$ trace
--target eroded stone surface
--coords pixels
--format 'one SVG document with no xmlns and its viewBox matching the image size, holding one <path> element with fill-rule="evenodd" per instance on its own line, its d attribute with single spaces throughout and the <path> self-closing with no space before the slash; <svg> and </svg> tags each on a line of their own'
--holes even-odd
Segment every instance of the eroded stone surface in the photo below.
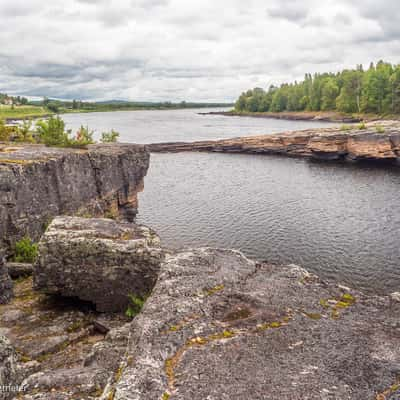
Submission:
<svg viewBox="0 0 400 400">
<path fill-rule="evenodd" d="M 11 386 L 15 385 L 16 381 L 17 365 L 17 356 L 15 350 L 12 346 L 9 340 L 5 336 L 0 336 L 0 400 L 6 400 L 11 399 L 13 395 Z"/>
<path fill-rule="evenodd" d="M 19 391 L 10 396 L 19 400 L 70 399 L 92 400 L 100 396 L 109 379 L 116 374 L 119 362 L 126 350 L 127 336 L 123 335 L 124 327 L 130 320 L 122 314 L 98 314 L 85 303 L 80 303 L 69 299 L 46 296 L 33 291 L 31 278 L 15 281 L 15 296 L 9 304 L 0 306 L 0 331 L 7 335 L 7 354 L 12 354 L 12 374 L 8 374 L 4 384 L 18 384 Z M 92 357 L 93 349 L 107 349 L 107 355 Z M 96 321 L 100 321 L 110 332 L 106 335 L 98 330 Z M 2 352 L 0 342 L 0 360 Z M 0 361 L 0 370 L 4 364 Z"/>
<path fill-rule="evenodd" d="M 25 235 L 37 241 L 52 218 L 57 215 L 78 213 L 102 216 L 106 213 L 115 214 L 131 214 L 137 207 L 137 192 L 142 189 L 143 179 L 149 166 L 149 155 L 143 146 L 126 144 L 112 144 L 108 145 L 91 145 L 86 149 L 49 148 L 42 145 L 22 145 L 12 146 L 0 145 L 0 246 L 11 251 L 13 244 Z"/>
<path fill-rule="evenodd" d="M 4 304 L 8 303 L 11 299 L 13 295 L 13 285 L 7 269 L 5 266 L 3 257 L 0 251 L 0 304 Z"/>
<path fill-rule="evenodd" d="M 267 399 L 272 400 L 335 399 L 339 400 L 393 399 L 398 396 L 400 369 L 400 304 L 387 297 L 367 297 L 355 291 L 348 292 L 344 287 L 323 282 L 300 267 L 294 266 L 282 267 L 253 263 L 237 252 L 228 250 L 197 249 L 168 256 L 162 267 L 159 279 L 141 314 L 131 324 L 129 345 L 121 377 L 116 378 L 114 400 L 190 399 L 194 400 L 215 399 Z"/>
<path fill-rule="evenodd" d="M 39 258 L 35 267 L 34 278 L 34 289 L 50 294 L 58 294 L 64 296 L 73 297 L 92 302 L 98 311 L 106 312 L 125 311 L 130 302 L 129 295 L 143 298 L 150 292 L 156 280 L 163 254 L 158 236 L 152 230 L 147 227 L 124 222 L 119 222 L 109 219 L 91 219 L 72 217 L 57 217 L 51 224 L 41 240 L 39 246 Z"/>
<path fill-rule="evenodd" d="M 200 141 L 189 143 L 161 143 L 148 145 L 148 149 L 152 152 L 208 151 L 215 152 L 244 153 L 279 154 L 283 155 L 307 157 L 324 160 L 346 160 L 357 161 L 368 160 L 400 162 L 400 128 L 398 122 L 385 125 L 383 133 L 378 133 L 375 124 L 369 124 L 367 129 L 360 130 L 356 127 L 345 132 L 339 128 L 331 128 L 307 130 L 267 135 L 243 137 L 211 141 Z"/>
</svg>

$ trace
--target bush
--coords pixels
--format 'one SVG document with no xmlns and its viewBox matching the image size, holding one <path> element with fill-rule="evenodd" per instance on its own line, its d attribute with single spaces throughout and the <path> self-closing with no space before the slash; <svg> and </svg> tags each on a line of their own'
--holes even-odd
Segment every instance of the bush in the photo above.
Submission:
<svg viewBox="0 0 400 400">
<path fill-rule="evenodd" d="M 128 296 L 130 300 L 130 303 L 125 313 L 127 317 L 132 318 L 139 314 L 143 307 L 146 300 L 146 299 L 141 297 L 137 297 L 132 294 Z"/>
<path fill-rule="evenodd" d="M 103 132 L 100 141 L 103 143 L 113 143 L 117 142 L 120 135 L 120 134 L 113 129 L 109 132 Z"/>
<path fill-rule="evenodd" d="M 94 143 L 93 136 L 93 131 L 89 130 L 89 126 L 85 127 L 82 124 L 81 126 L 77 132 L 75 138 L 71 139 L 69 139 L 68 144 L 68 146 L 73 147 L 77 146 L 75 147 L 85 146 L 89 144 L 93 144 Z"/>
<path fill-rule="evenodd" d="M 27 119 L 29 120 L 24 120 L 22 124 L 17 127 L 17 142 L 33 143 L 34 139 L 31 132 L 32 124 L 31 120 Z"/>
<path fill-rule="evenodd" d="M 2 119 L 0 119 L 0 141 L 9 141 L 10 139 L 10 133 L 5 124 L 5 121 Z"/>
<path fill-rule="evenodd" d="M 379 125 L 377 125 L 376 128 L 376 132 L 379 133 L 384 133 L 385 131 L 384 127 Z"/>
<path fill-rule="evenodd" d="M 48 146 L 68 146 L 69 142 L 69 138 L 68 133 L 70 132 L 65 132 L 65 124 L 63 120 L 59 116 L 55 117 L 51 116 L 47 121 L 43 120 L 38 121 L 36 125 L 37 132 L 38 136 L 38 140 Z"/>
<path fill-rule="evenodd" d="M 36 259 L 38 254 L 38 245 L 32 242 L 31 238 L 25 237 L 19 241 L 15 245 L 15 250 L 14 261 L 19 262 L 33 263 Z"/>
<path fill-rule="evenodd" d="M 365 123 L 363 122 L 362 122 L 358 125 L 358 129 L 361 130 L 365 130 L 367 128 Z"/>
</svg>

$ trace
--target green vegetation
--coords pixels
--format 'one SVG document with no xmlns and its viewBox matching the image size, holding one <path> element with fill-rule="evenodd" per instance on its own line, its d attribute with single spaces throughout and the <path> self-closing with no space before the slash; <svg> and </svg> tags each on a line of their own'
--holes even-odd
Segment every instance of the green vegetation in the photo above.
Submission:
<svg viewBox="0 0 400 400">
<path fill-rule="evenodd" d="M 75 137 L 71 137 L 71 130 L 65 130 L 65 123 L 59 116 L 55 117 L 51 116 L 48 120 L 44 120 L 38 121 L 36 125 L 37 129 L 37 140 L 39 143 L 43 143 L 48 146 L 73 147 L 82 147 L 94 143 L 93 136 L 93 131 L 90 131 L 88 127 L 81 126 L 77 132 Z"/>
<path fill-rule="evenodd" d="M 280 87 L 272 86 L 266 91 L 260 87 L 243 93 L 235 103 L 235 110 L 239 112 L 273 112 L 296 111 L 336 111 L 346 113 L 372 113 L 380 115 L 391 114 L 400 114 L 400 65 L 394 65 L 380 61 L 375 65 L 371 63 L 370 67 L 365 71 L 361 64 L 352 70 L 344 70 L 338 73 L 306 74 L 305 79 L 300 82 L 282 84 Z"/>
<path fill-rule="evenodd" d="M 40 106 L 18 106 L 0 105 L 0 118 L 5 119 L 20 119 L 27 118 L 42 117 L 51 114 L 48 109 Z"/>
<path fill-rule="evenodd" d="M 219 103 L 201 103 L 187 102 L 183 101 L 178 103 L 166 102 L 141 102 L 119 101 L 97 102 L 87 102 L 78 100 L 66 101 L 45 98 L 42 100 L 29 102 L 30 105 L 34 105 L 38 107 L 43 107 L 47 109 L 49 113 L 74 113 L 97 112 L 123 111 L 142 110 L 162 110 L 175 109 L 196 108 L 219 107 L 225 107 L 230 106 L 233 104 Z"/>
<path fill-rule="evenodd" d="M 71 130 L 66 130 L 64 121 L 58 116 L 50 116 L 48 119 L 37 121 L 34 127 L 31 120 L 24 120 L 19 126 L 6 126 L 3 120 L 0 118 L 0 141 L 7 142 L 11 141 L 25 143 L 41 143 L 48 146 L 67 147 L 84 147 L 95 142 L 93 138 L 94 132 L 87 127 L 81 126 L 73 137 Z M 102 143 L 117 142 L 119 135 L 114 129 L 109 132 L 104 132 L 101 139 Z"/>
<path fill-rule="evenodd" d="M 363 121 L 362 123 L 358 124 L 358 126 L 357 126 L 359 130 L 364 130 L 366 129 L 366 125 Z"/>
<path fill-rule="evenodd" d="M 77 100 L 67 101 L 52 99 L 45 97 L 41 100 L 29 101 L 27 98 L 19 96 L 11 96 L 6 94 L 0 93 L 0 119 L 10 120 L 14 119 L 37 118 L 55 114 L 70 113 L 101 112 L 115 111 L 144 110 L 158 110 L 215 107 L 225 107 L 232 106 L 232 104 L 222 103 L 199 103 L 182 101 L 177 103 L 167 102 L 142 102 L 120 101 L 88 102 Z"/>
<path fill-rule="evenodd" d="M 385 131 L 384 127 L 379 125 L 378 124 L 375 128 L 377 133 L 384 133 Z"/>
<path fill-rule="evenodd" d="M 15 244 L 14 261 L 19 262 L 31 263 L 35 262 L 38 254 L 38 245 L 29 238 L 25 237 L 19 241 Z"/>
<path fill-rule="evenodd" d="M 113 143 L 117 142 L 120 135 L 120 134 L 113 129 L 109 132 L 103 132 L 100 141 L 103 143 Z"/>
<path fill-rule="evenodd" d="M 132 294 L 131 294 L 127 297 L 129 297 L 130 303 L 125 313 L 127 317 L 132 318 L 139 314 L 145 304 L 146 298 L 138 297 Z"/>
</svg>

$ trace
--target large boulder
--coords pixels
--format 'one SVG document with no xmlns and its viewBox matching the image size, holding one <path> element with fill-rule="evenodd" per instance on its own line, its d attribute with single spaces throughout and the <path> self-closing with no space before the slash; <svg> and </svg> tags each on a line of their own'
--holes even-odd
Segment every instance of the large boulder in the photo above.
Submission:
<svg viewBox="0 0 400 400">
<path fill-rule="evenodd" d="M 8 271 L 4 263 L 4 260 L 0 253 L 0 304 L 5 304 L 9 302 L 13 296 L 13 284 L 11 279 L 8 273 Z"/>
<path fill-rule="evenodd" d="M 119 222 L 109 219 L 90 219 L 74 217 L 57 217 L 53 221 L 39 243 L 39 256 L 34 272 L 34 288 L 45 293 L 78 298 L 93 303 L 99 312 L 113 312 L 125 310 L 130 303 L 132 296 L 141 298 L 145 298 L 152 289 L 156 280 L 163 254 L 158 236 L 150 229 L 146 227 L 124 222 Z"/>
<path fill-rule="evenodd" d="M 275 400 L 282 399 L 337 400 L 397 399 L 400 394 L 400 304 L 389 297 L 369 297 L 340 285 L 323 282 L 300 267 L 294 266 L 281 267 L 252 262 L 238 252 L 227 250 L 197 249 L 168 256 L 161 269 L 158 281 L 142 312 L 132 322 L 130 340 L 122 375 L 117 376 L 114 388 L 109 390 L 115 400 L 147 400 L 162 399 L 179 400 L 230 399 Z"/>
</svg>

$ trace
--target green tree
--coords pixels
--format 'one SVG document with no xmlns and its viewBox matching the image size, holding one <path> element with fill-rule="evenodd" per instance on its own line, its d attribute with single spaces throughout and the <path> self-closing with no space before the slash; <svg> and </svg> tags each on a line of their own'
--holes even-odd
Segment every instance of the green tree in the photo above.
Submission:
<svg viewBox="0 0 400 400">
<path fill-rule="evenodd" d="M 321 105 L 321 110 L 325 111 L 330 110 L 335 110 L 336 106 L 336 100 L 339 94 L 339 89 L 338 84 L 337 84 L 335 79 L 331 77 L 325 80 L 322 87 L 322 91 L 321 96 L 322 94 Z"/>
<path fill-rule="evenodd" d="M 41 120 L 36 123 L 36 129 L 38 138 L 40 142 L 48 146 L 68 146 L 69 142 L 69 132 L 65 132 L 65 124 L 63 120 L 59 116 L 55 117 L 51 116 L 48 120 Z"/>
</svg>

